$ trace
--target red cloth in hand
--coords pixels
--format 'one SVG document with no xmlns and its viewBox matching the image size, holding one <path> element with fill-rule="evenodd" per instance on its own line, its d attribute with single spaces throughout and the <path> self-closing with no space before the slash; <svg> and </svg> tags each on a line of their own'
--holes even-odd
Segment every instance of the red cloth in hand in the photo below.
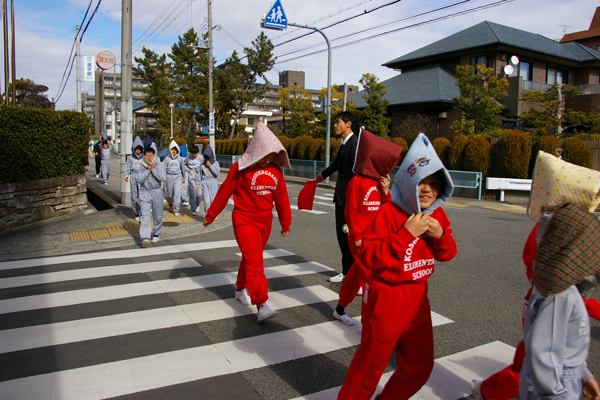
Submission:
<svg viewBox="0 0 600 400">
<path fill-rule="evenodd" d="M 597 320 L 600 320 L 600 303 L 595 299 L 584 299 L 584 300 L 589 316 Z"/>
<path fill-rule="evenodd" d="M 317 182 L 315 179 L 311 181 L 307 181 L 304 186 L 301 190 L 298 196 L 298 202 L 297 202 L 299 210 L 312 210 L 314 198 L 316 190 L 316 186 Z"/>
</svg>

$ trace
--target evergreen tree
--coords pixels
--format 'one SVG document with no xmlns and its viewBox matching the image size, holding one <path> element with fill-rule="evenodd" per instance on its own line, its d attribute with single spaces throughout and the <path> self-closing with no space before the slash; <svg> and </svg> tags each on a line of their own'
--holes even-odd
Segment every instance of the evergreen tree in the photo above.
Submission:
<svg viewBox="0 0 600 400">
<path fill-rule="evenodd" d="M 32 80 L 22 78 L 15 81 L 15 105 L 36 108 L 48 108 L 54 110 L 56 105 L 50 101 L 45 93 L 49 89 L 46 85 L 35 84 Z M 9 83 L 7 93 L 2 96 L 2 100 L 4 100 L 4 96 L 8 96 L 9 104 L 12 104 L 12 83 Z"/>
<path fill-rule="evenodd" d="M 358 120 L 359 125 L 364 126 L 369 131 L 382 136 L 387 134 L 389 131 L 388 127 L 391 122 L 391 118 L 386 117 L 389 101 L 383 98 L 388 93 L 384 86 L 375 75 L 367 73 L 362 75 L 360 82 L 366 92 L 362 97 L 366 100 L 367 106 L 360 114 Z"/>
</svg>

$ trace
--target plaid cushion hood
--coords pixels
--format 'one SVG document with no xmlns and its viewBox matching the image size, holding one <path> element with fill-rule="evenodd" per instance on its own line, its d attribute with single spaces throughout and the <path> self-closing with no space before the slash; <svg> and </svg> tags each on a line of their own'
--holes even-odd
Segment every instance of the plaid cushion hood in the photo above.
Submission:
<svg viewBox="0 0 600 400">
<path fill-rule="evenodd" d="M 401 158 L 403 147 L 381 138 L 361 127 L 360 129 L 356 152 L 355 162 L 353 168 L 354 172 L 364 176 L 379 180 L 381 176 L 391 175 L 395 167 Z"/>
<path fill-rule="evenodd" d="M 569 203 L 564 203 L 557 206 L 543 208 L 545 213 L 552 213 L 552 218 L 545 234 L 539 245 L 536 255 L 535 268 L 532 279 L 533 285 L 545 296 L 560 293 L 570 287 L 583 281 L 587 276 L 594 275 L 600 271 L 600 221 L 591 213 L 577 205 Z"/>
</svg>

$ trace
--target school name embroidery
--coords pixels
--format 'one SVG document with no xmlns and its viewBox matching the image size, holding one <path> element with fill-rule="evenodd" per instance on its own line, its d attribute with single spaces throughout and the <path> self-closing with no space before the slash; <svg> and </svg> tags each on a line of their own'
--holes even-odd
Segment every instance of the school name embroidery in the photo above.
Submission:
<svg viewBox="0 0 600 400">
<path fill-rule="evenodd" d="M 382 203 L 379 201 L 369 201 L 369 198 L 373 191 L 377 191 L 377 187 L 373 185 L 368 191 L 364 197 L 363 202 L 363 206 L 364 206 L 368 207 L 368 211 L 377 211 Z"/>
<path fill-rule="evenodd" d="M 258 170 L 253 176 L 251 182 L 251 190 L 255 190 L 257 195 L 266 195 L 272 193 L 270 192 L 277 189 L 278 180 L 270 171 L 264 170 Z M 263 176 L 261 175 L 265 175 L 273 179 L 274 185 L 256 185 L 256 181 L 258 177 Z"/>
<path fill-rule="evenodd" d="M 412 273 L 413 280 L 417 280 L 425 276 L 431 275 L 434 271 L 434 259 L 418 260 L 414 262 L 411 262 L 412 255 L 414 247 L 418 240 L 421 239 L 417 238 L 412 242 L 411 242 L 405 252 L 404 261 L 405 262 L 404 267 L 405 272 L 411 271 L 415 269 L 429 266 L 433 267 L 420 270 Z"/>
<path fill-rule="evenodd" d="M 410 175 L 412 177 L 416 174 L 417 170 L 417 167 L 423 167 L 429 164 L 430 160 L 426 157 L 422 157 L 422 158 L 417 159 L 408 167 L 407 171 Z"/>
</svg>

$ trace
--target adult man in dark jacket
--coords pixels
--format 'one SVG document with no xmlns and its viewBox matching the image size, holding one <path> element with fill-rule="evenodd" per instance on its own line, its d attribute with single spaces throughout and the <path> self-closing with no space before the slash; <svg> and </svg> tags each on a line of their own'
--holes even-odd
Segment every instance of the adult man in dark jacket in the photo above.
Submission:
<svg viewBox="0 0 600 400">
<path fill-rule="evenodd" d="M 354 164 L 358 139 L 353 133 L 355 126 L 355 117 L 351 112 L 343 111 L 336 115 L 335 120 L 335 135 L 341 137 L 341 146 L 335 159 L 327 168 L 317 175 L 317 180 L 320 182 L 337 171 L 338 175 L 336 183 L 334 198 L 336 222 L 336 230 L 338 242 L 342 255 L 342 273 L 336 276 L 329 278 L 330 282 L 342 282 L 353 263 L 353 257 L 349 247 L 346 224 L 344 213 L 345 201 L 345 194 L 348 183 L 354 176 L 353 168 Z"/>
</svg>

